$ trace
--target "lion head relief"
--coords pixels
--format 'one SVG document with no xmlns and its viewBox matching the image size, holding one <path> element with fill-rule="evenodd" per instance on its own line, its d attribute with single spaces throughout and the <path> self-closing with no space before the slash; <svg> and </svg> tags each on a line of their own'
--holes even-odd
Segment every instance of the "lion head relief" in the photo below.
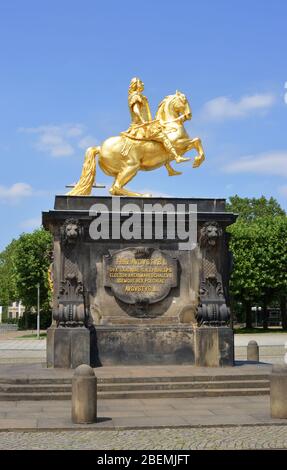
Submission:
<svg viewBox="0 0 287 470">
<path fill-rule="evenodd" d="M 77 219 L 69 218 L 68 220 L 67 218 L 61 228 L 61 237 L 63 242 L 66 243 L 74 243 L 79 239 L 82 234 L 82 228 L 78 220 Z"/>
<path fill-rule="evenodd" d="M 202 227 L 200 230 L 199 243 L 201 247 L 208 247 L 206 246 L 214 247 L 216 246 L 218 241 L 222 235 L 223 232 L 222 229 L 217 222 L 213 221 L 209 222 L 206 222 Z"/>
</svg>

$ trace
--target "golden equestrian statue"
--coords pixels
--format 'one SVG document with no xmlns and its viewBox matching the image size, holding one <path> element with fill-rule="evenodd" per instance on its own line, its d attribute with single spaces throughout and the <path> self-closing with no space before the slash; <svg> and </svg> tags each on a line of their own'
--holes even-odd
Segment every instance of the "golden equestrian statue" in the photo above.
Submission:
<svg viewBox="0 0 287 470">
<path fill-rule="evenodd" d="M 141 194 L 127 190 L 125 186 L 136 175 L 139 170 L 148 171 L 159 168 L 164 165 L 170 177 L 181 174 L 173 169 L 170 164 L 174 159 L 178 164 L 191 159 L 181 156 L 193 148 L 198 152 L 194 159 L 193 168 L 197 168 L 205 159 L 203 148 L 199 138 L 190 139 L 183 125 L 184 121 L 191 119 L 192 115 L 190 107 L 185 95 L 178 91 L 173 95 L 166 96 L 159 106 L 154 121 L 152 118 L 147 98 L 143 95 L 144 83 L 138 78 L 133 78 L 130 84 L 128 96 L 128 103 L 131 115 L 131 124 L 128 130 L 115 137 L 110 137 L 100 146 L 87 148 L 81 176 L 78 182 L 68 195 L 75 196 L 91 194 L 96 172 L 96 158 L 97 154 L 100 167 L 107 175 L 114 177 L 114 181 L 109 191 L 114 196 L 151 196 L 147 194 Z"/>
</svg>

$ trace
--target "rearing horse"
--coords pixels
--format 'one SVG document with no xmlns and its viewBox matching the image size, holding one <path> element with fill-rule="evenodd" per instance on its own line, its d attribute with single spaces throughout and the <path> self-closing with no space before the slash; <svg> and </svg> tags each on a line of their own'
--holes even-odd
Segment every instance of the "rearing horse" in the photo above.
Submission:
<svg viewBox="0 0 287 470">
<path fill-rule="evenodd" d="M 153 138 L 152 132 L 150 140 L 140 140 L 122 135 L 108 138 L 101 146 L 88 148 L 85 155 L 85 159 L 81 176 L 77 184 L 67 195 L 90 195 L 95 178 L 96 168 L 96 156 L 97 154 L 100 167 L 106 174 L 115 178 L 114 182 L 109 191 L 112 195 L 121 196 L 151 196 L 148 194 L 142 194 L 130 191 L 123 187 L 136 175 L 139 170 L 148 171 L 159 168 L 164 165 L 167 169 L 169 175 L 172 176 L 180 174 L 170 166 L 170 162 L 174 159 L 164 147 L 162 143 L 156 141 L 156 131 Z M 184 127 L 183 121 L 191 119 L 192 115 L 190 107 L 185 95 L 177 91 L 176 94 L 167 96 L 159 105 L 155 120 L 150 123 L 146 123 L 142 125 L 152 126 L 158 123 L 163 127 L 175 149 L 178 155 L 182 155 L 192 149 L 196 150 L 198 154 L 194 157 L 193 168 L 198 167 L 205 159 L 203 148 L 199 138 L 190 139 Z"/>
</svg>

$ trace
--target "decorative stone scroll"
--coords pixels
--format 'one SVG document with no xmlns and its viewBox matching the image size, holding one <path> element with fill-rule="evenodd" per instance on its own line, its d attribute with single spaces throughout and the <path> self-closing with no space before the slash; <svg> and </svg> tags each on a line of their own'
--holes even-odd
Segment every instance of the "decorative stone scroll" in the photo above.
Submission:
<svg viewBox="0 0 287 470">
<path fill-rule="evenodd" d="M 204 224 L 200 231 L 199 244 L 202 256 L 201 277 L 199 295 L 199 304 L 197 308 L 196 318 L 199 325 L 212 326 L 222 326 L 227 324 L 230 319 L 230 309 L 227 307 L 224 292 L 222 279 L 219 252 L 219 243 L 223 233 L 221 228 L 216 221 L 211 221 Z"/>
</svg>

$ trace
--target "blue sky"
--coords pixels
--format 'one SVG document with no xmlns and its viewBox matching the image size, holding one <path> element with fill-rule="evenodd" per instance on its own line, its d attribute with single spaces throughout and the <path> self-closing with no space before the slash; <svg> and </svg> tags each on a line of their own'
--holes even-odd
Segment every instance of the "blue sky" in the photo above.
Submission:
<svg viewBox="0 0 287 470">
<path fill-rule="evenodd" d="M 162 98 L 178 89 L 188 96 L 194 117 L 187 127 L 190 136 L 201 136 L 207 159 L 199 169 L 193 170 L 190 162 L 181 165 L 182 177 L 168 177 L 164 169 L 139 173 L 130 185 L 131 189 L 178 196 L 203 197 L 227 197 L 236 193 L 242 196 L 274 196 L 287 209 L 287 137 L 286 132 L 287 110 L 287 87 L 287 37 L 286 28 L 287 4 L 285 0 L 254 0 L 233 2 L 224 0 L 167 0 L 123 1 L 71 0 L 2 0 L 0 4 L 0 62 L 1 66 L 0 111 L 1 115 L 0 136 L 0 205 L 1 217 L 0 250 L 23 231 L 30 231 L 40 223 L 41 211 L 53 208 L 54 194 L 64 194 L 66 184 L 76 181 L 80 174 L 85 148 L 120 132 L 128 127 L 127 89 L 132 76 L 140 76 L 145 83 L 145 92 L 154 113 Z M 98 170 L 97 182 L 110 186 L 113 180 Z"/>
</svg>

